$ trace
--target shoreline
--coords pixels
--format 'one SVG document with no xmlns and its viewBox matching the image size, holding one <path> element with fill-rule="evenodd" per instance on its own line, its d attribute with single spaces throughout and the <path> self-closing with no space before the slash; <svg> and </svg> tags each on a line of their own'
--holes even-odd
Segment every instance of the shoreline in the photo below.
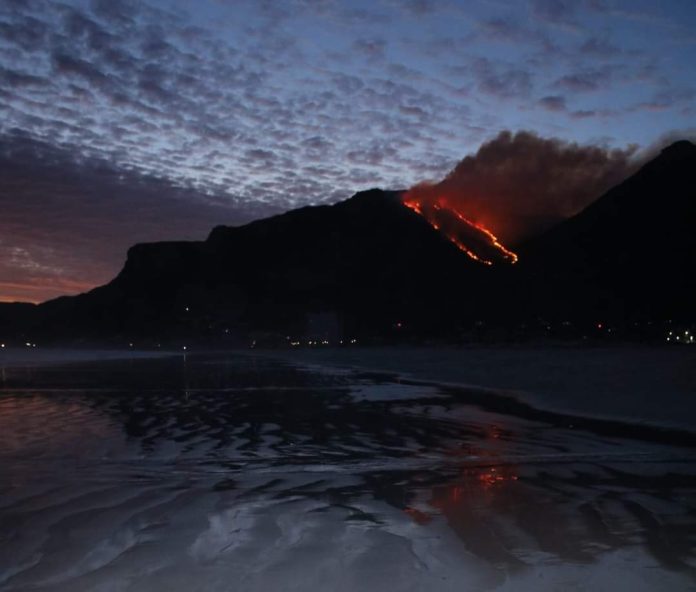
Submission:
<svg viewBox="0 0 696 592">
<path fill-rule="evenodd" d="M 407 347 L 257 351 L 255 355 L 262 355 L 302 365 L 396 375 L 405 380 L 435 384 L 445 388 L 470 389 L 513 401 L 540 411 L 592 420 L 604 420 L 691 432 L 696 424 L 696 349 L 657 348 L 646 346 L 608 347 L 596 348 L 574 347 L 561 348 L 544 347 Z M 655 409 L 655 398 L 660 398 L 663 404 Z"/>
<path fill-rule="evenodd" d="M 0 349 L 0 367 L 8 368 L 22 366 L 53 365 L 65 363 L 136 359 L 161 358 L 182 355 L 182 352 L 170 350 L 141 350 L 105 349 L 45 348 L 14 347 Z"/>
<path fill-rule="evenodd" d="M 486 346 L 482 347 L 412 346 L 364 347 L 288 350 L 269 349 L 181 350 L 14 348 L 0 349 L 0 368 L 53 366 L 62 364 L 155 359 L 195 356 L 239 356 L 251 359 L 262 357 L 309 368 L 341 369 L 374 374 L 383 374 L 409 381 L 437 386 L 441 388 L 476 391 L 480 406 L 485 404 L 486 394 L 497 401 L 507 400 L 510 404 L 560 416 L 600 420 L 693 433 L 696 422 L 696 348 L 660 348 L 632 345 L 620 347 L 534 347 Z"/>
</svg>

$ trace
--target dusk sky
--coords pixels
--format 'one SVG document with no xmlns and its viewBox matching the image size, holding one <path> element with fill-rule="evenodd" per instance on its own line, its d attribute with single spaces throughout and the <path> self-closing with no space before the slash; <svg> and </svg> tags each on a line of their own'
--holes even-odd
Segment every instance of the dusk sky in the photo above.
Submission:
<svg viewBox="0 0 696 592">
<path fill-rule="evenodd" d="M 199 0 L 95 1 L 1 0 L 0 17 L 0 301 L 37 301 L 86 290 L 111 279 L 123 265 L 128 246 L 142 241 L 203 239 L 216 224 L 235 224 L 302 205 L 335 202 L 367 187 L 406 188 L 422 180 L 441 180 L 460 160 L 503 131 L 530 130 L 541 136 L 619 149 L 651 147 L 666 137 L 692 136 L 696 125 L 696 3 L 692 0 L 651 1 L 641 0 L 371 0 Z"/>
</svg>

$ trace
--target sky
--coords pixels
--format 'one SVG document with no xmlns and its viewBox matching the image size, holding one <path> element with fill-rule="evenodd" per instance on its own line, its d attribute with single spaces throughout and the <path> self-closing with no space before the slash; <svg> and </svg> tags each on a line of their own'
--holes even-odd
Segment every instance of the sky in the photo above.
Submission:
<svg viewBox="0 0 696 592">
<path fill-rule="evenodd" d="M 691 0 L 196 0 L 1 0 L 0 5 L 0 301 L 39 301 L 86 290 L 110 280 L 122 268 L 128 247 L 137 242 L 204 239 L 215 224 L 237 224 L 307 204 L 333 203 L 366 188 L 402 189 L 427 180 L 437 181 L 501 132 L 528 130 L 542 137 L 632 153 L 669 137 L 692 135 L 696 124 L 696 3 Z"/>
</svg>

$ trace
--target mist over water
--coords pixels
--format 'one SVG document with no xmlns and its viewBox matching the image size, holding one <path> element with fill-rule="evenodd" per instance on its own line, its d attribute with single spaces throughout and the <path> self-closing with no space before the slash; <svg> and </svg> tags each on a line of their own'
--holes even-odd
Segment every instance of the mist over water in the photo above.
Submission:
<svg viewBox="0 0 696 592">
<path fill-rule="evenodd" d="M 495 412 L 478 391 L 406 380 L 395 375 L 333 369 L 238 355 L 201 356 L 92 362 L 3 369 L 0 396 L 0 590 L 370 590 L 641 590 L 688 589 L 696 584 L 696 463 L 689 438 L 674 446 L 669 432 L 624 429 L 593 420 L 570 424 L 567 416 Z"/>
</svg>

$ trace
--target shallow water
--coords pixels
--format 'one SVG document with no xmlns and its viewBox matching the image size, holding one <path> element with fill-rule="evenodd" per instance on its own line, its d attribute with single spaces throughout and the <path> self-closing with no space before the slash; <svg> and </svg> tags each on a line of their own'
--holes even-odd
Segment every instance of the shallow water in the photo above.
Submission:
<svg viewBox="0 0 696 592">
<path fill-rule="evenodd" d="M 113 360 L 2 369 L 0 388 L 0 590 L 192 591 L 199 590 L 686 590 L 696 587 L 696 435 L 544 412 L 480 391 L 401 380 L 397 376 L 325 369 L 237 355 L 203 355 L 160 359 Z"/>
</svg>

